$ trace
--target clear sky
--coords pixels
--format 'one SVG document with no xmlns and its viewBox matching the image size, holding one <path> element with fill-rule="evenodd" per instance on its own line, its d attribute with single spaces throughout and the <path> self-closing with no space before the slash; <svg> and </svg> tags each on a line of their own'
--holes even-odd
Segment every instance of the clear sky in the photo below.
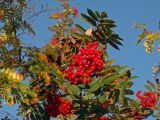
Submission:
<svg viewBox="0 0 160 120">
<path fill-rule="evenodd" d="M 132 25 L 137 22 L 143 23 L 147 23 L 147 28 L 152 31 L 157 32 L 158 30 L 158 23 L 160 19 L 160 9 L 159 4 L 160 6 L 160 0 L 106 0 L 74 0 L 71 4 L 73 7 L 77 7 L 79 9 L 79 13 L 84 12 L 82 13 L 86 13 L 86 8 L 91 8 L 92 10 L 103 11 L 107 11 L 109 18 L 110 18 L 116 21 L 117 26 L 115 30 L 124 40 L 123 42 L 124 46 L 120 47 L 120 51 L 114 50 L 116 49 L 110 48 L 108 49 L 109 57 L 111 58 L 115 58 L 116 60 L 115 64 L 120 64 L 127 65 L 131 68 L 135 68 L 135 70 L 131 73 L 134 75 L 138 75 L 140 78 L 134 80 L 135 82 L 133 88 L 136 92 L 139 89 L 145 90 L 144 85 L 146 82 L 146 80 L 152 80 L 153 82 L 152 67 L 153 65 L 159 63 L 159 55 L 155 49 L 154 53 L 148 54 L 146 53 L 142 43 L 140 45 L 136 46 L 135 44 L 137 39 L 137 35 L 141 33 L 142 31 L 138 29 L 134 29 L 133 30 Z M 26 43 L 30 43 L 32 41 L 34 45 L 41 46 L 48 41 L 49 41 L 53 34 L 47 29 L 49 25 L 53 24 L 53 20 L 49 20 L 47 17 L 47 14 L 42 14 L 33 22 L 33 26 L 36 30 L 37 31 L 37 35 L 33 41 L 29 37 L 28 39 L 24 38 L 24 39 Z M 39 4 L 48 2 L 49 7 L 55 7 L 59 4 L 54 0 L 40 0 Z M 16 111 L 13 107 L 5 107 L 1 109 L 0 108 L 0 112 L 4 110 L 9 112 L 13 115 L 15 115 Z M 91 27 L 91 26 L 85 23 L 80 19 L 81 20 L 76 19 L 76 22 L 87 28 Z M 36 0 L 30 0 L 33 1 L 38 1 Z"/>
</svg>

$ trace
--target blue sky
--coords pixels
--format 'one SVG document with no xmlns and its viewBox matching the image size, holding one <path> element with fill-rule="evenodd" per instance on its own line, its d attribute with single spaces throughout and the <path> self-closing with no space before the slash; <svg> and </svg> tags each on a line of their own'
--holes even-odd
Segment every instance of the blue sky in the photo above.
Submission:
<svg viewBox="0 0 160 120">
<path fill-rule="evenodd" d="M 159 4 L 160 6 L 160 0 L 120 0 L 122 1 L 114 0 L 73 0 L 75 1 L 71 2 L 71 6 L 76 7 L 79 9 L 79 13 L 86 13 L 86 9 L 89 8 L 93 10 L 102 11 L 107 11 L 109 18 L 110 18 L 116 21 L 117 27 L 115 30 L 124 40 L 123 42 L 124 46 L 120 47 L 120 51 L 118 51 L 110 47 L 107 51 L 109 53 L 109 57 L 111 58 L 115 58 L 116 60 L 115 64 L 120 64 L 127 65 L 131 68 L 135 68 L 135 70 L 131 73 L 134 75 L 138 75 L 140 78 L 134 80 L 135 82 L 133 88 L 136 92 L 139 89 L 145 90 L 144 85 L 146 82 L 146 80 L 152 80 L 153 82 L 152 67 L 153 65 L 159 63 L 159 55 L 155 49 L 153 53 L 149 54 L 146 53 L 142 43 L 140 45 L 136 46 L 135 44 L 137 39 L 137 35 L 141 33 L 143 31 L 141 30 L 132 28 L 132 25 L 137 22 L 143 23 L 147 23 L 147 28 L 152 31 L 157 32 L 158 30 L 158 22 L 160 19 L 160 15 L 159 13 L 160 9 Z M 47 14 L 43 14 L 39 16 L 38 16 L 34 22 L 33 21 L 33 26 L 36 30 L 37 34 L 34 38 L 34 40 L 33 41 L 31 37 L 24 38 L 25 42 L 28 43 L 33 43 L 33 45 L 41 46 L 45 43 L 50 40 L 53 34 L 53 33 L 48 30 L 48 26 L 53 24 L 53 20 L 49 20 L 47 17 Z M 49 7 L 55 7 L 59 4 L 54 0 L 40 0 L 39 4 L 44 3 L 49 3 Z M 15 107 L 5 107 L 0 110 L 5 110 L 15 115 L 16 112 Z M 76 19 L 75 22 L 76 22 L 87 28 L 91 27 L 91 26 L 87 24 L 81 19 Z"/>
</svg>

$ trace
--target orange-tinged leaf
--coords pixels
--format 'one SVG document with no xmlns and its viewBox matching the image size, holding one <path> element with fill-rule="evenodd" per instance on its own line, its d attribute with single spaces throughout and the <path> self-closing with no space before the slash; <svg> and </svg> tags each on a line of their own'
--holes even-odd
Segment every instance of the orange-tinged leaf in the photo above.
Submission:
<svg viewBox="0 0 160 120">
<path fill-rule="evenodd" d="M 48 61 L 47 55 L 44 53 L 39 53 L 39 58 L 43 61 L 47 63 Z"/>
<path fill-rule="evenodd" d="M 39 100 L 38 98 L 33 98 L 29 100 L 29 103 L 32 104 L 36 104 L 40 101 Z"/>
<path fill-rule="evenodd" d="M 86 30 L 85 34 L 89 36 L 91 36 L 92 30 L 93 32 L 92 28 L 90 28 Z"/>
<path fill-rule="evenodd" d="M 38 74 L 38 79 L 41 79 L 43 75 L 43 72 L 41 70 Z"/>
<path fill-rule="evenodd" d="M 155 88 L 154 84 L 151 82 L 147 80 L 148 85 L 153 88 Z"/>
<path fill-rule="evenodd" d="M 45 76 L 45 80 L 46 84 L 49 84 L 51 79 L 50 78 L 50 77 L 46 71 Z"/>
<path fill-rule="evenodd" d="M 69 117 L 70 118 L 76 118 L 78 116 L 74 114 L 70 114 Z"/>
<path fill-rule="evenodd" d="M 107 73 L 107 76 L 111 76 L 113 73 L 114 72 L 111 72 Z"/>
<path fill-rule="evenodd" d="M 20 72 L 17 76 L 17 78 L 20 82 L 21 81 L 23 80 L 23 76 Z"/>
</svg>

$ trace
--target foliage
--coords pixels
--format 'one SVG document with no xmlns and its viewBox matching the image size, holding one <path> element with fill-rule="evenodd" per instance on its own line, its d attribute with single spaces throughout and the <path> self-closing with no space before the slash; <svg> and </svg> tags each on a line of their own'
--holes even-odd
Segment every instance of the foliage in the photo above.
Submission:
<svg viewBox="0 0 160 120">
<path fill-rule="evenodd" d="M 143 44 L 145 48 L 147 53 L 151 53 L 154 47 L 154 44 L 156 40 L 160 40 L 160 31 L 157 32 L 157 33 L 147 30 L 145 26 L 147 25 L 137 23 L 136 25 L 135 23 L 135 28 L 143 28 L 143 32 L 138 36 L 138 39 L 136 45 L 138 45 L 144 38 L 145 40 L 144 44 Z M 159 45 L 157 50 L 160 54 L 160 47 Z"/>
<path fill-rule="evenodd" d="M 155 41 L 156 40 L 160 40 L 160 33 L 159 31 L 156 33 L 150 31 L 145 28 L 146 24 L 135 24 L 135 28 L 143 28 L 143 32 L 138 36 L 137 44 L 138 44 L 144 39 L 145 39 L 144 46 L 146 48 L 146 52 L 149 53 L 151 53 L 154 47 Z M 160 71 L 160 66 L 158 65 L 154 65 L 153 68 L 153 74 L 155 82 L 155 84 L 152 82 L 148 80 L 147 81 L 147 85 L 145 85 L 145 88 L 152 93 L 155 92 L 153 93 L 157 93 L 158 98 L 159 96 L 160 85 L 159 76 L 158 78 Z M 159 107 L 160 105 L 159 101 L 156 102 L 158 103 L 157 106 L 155 108 L 155 113 L 157 114 L 153 115 L 157 120 L 160 119 L 160 111 Z M 158 48 L 158 53 L 159 51 L 159 46 Z"/>
<path fill-rule="evenodd" d="M 129 97 L 135 93 L 131 88 L 133 84 L 133 79 L 137 78 L 137 76 L 132 76 L 131 72 L 133 69 L 126 66 L 118 65 L 113 65 L 114 59 L 108 58 L 107 45 L 110 45 L 114 48 L 119 50 L 119 45 L 122 45 L 122 38 L 112 30 L 116 26 L 114 21 L 108 18 L 108 16 L 106 12 L 99 13 L 98 11 L 92 11 L 91 9 L 87 9 L 87 14 L 81 14 L 82 18 L 89 23 L 92 27 L 87 29 L 78 24 L 74 24 L 74 17 L 78 17 L 78 8 L 71 8 L 67 0 L 58 0 L 62 3 L 61 7 L 62 11 L 58 11 L 49 15 L 49 18 L 58 20 L 56 24 L 49 26 L 49 29 L 54 32 L 52 40 L 41 48 L 34 46 L 27 47 L 23 44 L 22 40 L 18 35 L 19 32 L 27 30 L 30 33 L 35 34 L 35 33 L 31 25 L 25 19 L 24 15 L 29 1 L 21 0 L 8 0 L 0 2 L 0 21 L 2 25 L 0 39 L 0 84 L 0 102 L 3 106 L 3 100 L 6 104 L 11 105 L 18 104 L 18 115 L 23 116 L 24 119 L 39 120 L 48 120 L 52 117 L 56 117 L 61 120 L 73 118 L 78 120 L 93 119 L 113 119 L 117 120 L 126 119 L 144 119 L 154 114 L 154 109 L 159 109 L 157 105 L 159 98 L 159 88 L 154 86 L 150 81 L 146 87 L 154 97 L 153 106 L 148 106 L 141 104 L 142 99 L 132 99 Z M 145 99 L 145 93 L 140 97 Z M 81 81 L 79 82 L 70 82 L 72 81 Z M 143 40 L 142 36 L 139 41 Z M 152 33 L 150 38 L 153 38 Z M 149 101 L 152 100 L 149 96 Z M 159 116 L 159 112 L 158 114 L 155 116 Z"/>
</svg>

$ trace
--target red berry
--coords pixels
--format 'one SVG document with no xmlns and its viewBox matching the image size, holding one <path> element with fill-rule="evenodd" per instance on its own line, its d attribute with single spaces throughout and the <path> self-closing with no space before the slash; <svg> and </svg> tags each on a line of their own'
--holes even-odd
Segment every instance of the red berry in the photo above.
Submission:
<svg viewBox="0 0 160 120">
<path fill-rule="evenodd" d="M 67 70 L 65 70 L 65 74 L 66 78 L 70 81 L 70 83 L 76 84 L 80 84 L 82 83 L 86 84 L 90 82 L 91 80 L 92 75 L 98 75 L 100 74 L 100 70 L 104 67 L 104 65 L 100 50 L 97 50 L 99 43 L 98 41 L 94 42 L 88 42 L 86 47 L 79 50 L 79 53 L 75 54 L 72 55 L 73 61 L 69 66 Z"/>
</svg>

